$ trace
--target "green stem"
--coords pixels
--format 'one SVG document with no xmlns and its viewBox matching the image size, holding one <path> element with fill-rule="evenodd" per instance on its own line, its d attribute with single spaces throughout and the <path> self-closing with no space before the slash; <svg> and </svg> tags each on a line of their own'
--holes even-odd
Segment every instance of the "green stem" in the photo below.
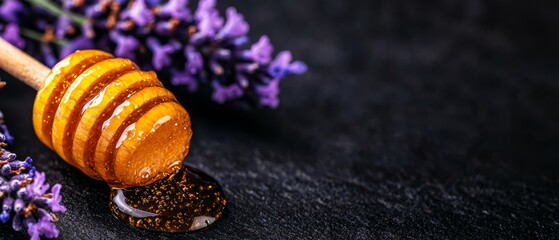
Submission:
<svg viewBox="0 0 559 240">
<path fill-rule="evenodd" d="M 67 11 L 62 8 L 56 4 L 48 0 L 25 0 L 32 4 L 43 7 L 46 10 L 57 16 L 65 15 L 66 16 L 73 22 L 80 25 L 84 24 L 87 20 L 87 18 L 78 14 L 75 14 Z"/>
<path fill-rule="evenodd" d="M 20 30 L 20 34 L 25 37 L 39 42 L 42 42 L 43 38 L 42 39 L 43 35 L 40 32 L 36 31 L 26 28 L 21 28 Z M 67 44 L 68 42 L 67 40 L 63 39 L 56 39 L 56 38 L 51 41 L 54 43 L 62 46 Z"/>
</svg>

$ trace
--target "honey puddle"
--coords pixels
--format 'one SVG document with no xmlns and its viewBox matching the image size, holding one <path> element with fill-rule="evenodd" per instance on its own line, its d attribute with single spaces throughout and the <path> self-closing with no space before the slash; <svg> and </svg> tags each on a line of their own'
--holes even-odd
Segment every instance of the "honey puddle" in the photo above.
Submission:
<svg viewBox="0 0 559 240">
<path fill-rule="evenodd" d="M 123 189 L 113 188 L 110 194 L 110 208 L 115 216 L 126 223 L 139 228 L 155 231 L 168 232 L 188 232 L 206 228 L 221 217 L 225 209 L 227 201 L 221 187 L 217 181 L 210 176 L 197 169 L 189 167 L 184 167 L 176 173 L 167 178 L 144 187 L 136 187 Z"/>
</svg>

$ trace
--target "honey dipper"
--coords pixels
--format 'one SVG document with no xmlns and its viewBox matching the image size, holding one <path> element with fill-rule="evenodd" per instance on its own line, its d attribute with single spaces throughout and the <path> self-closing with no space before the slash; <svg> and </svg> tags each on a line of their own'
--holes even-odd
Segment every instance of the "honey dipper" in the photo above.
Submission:
<svg viewBox="0 0 559 240">
<path fill-rule="evenodd" d="M 164 88 L 154 72 L 143 72 L 131 60 L 115 57 L 108 53 L 97 50 L 86 50 L 78 51 L 60 61 L 51 69 L 0 38 L 0 67 L 12 75 L 38 91 L 33 108 L 33 125 L 38 138 L 47 146 L 57 152 L 60 157 L 92 178 L 105 180 L 110 186 L 119 188 L 148 185 L 178 170 L 188 152 L 192 134 L 188 112 L 177 101 L 173 94 Z"/>
</svg>

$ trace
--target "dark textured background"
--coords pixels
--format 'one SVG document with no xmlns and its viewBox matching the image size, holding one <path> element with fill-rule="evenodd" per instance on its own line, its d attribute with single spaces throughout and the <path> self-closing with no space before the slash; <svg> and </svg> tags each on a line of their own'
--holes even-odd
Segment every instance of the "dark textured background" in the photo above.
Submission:
<svg viewBox="0 0 559 240">
<path fill-rule="evenodd" d="M 277 110 L 238 111 L 230 106 L 218 106 L 197 95 L 188 95 L 184 89 L 172 88 L 192 114 L 194 135 L 192 150 L 186 162 L 207 171 L 222 183 L 230 200 L 228 211 L 224 218 L 208 230 L 190 234 L 163 234 L 134 229 L 114 218 L 108 208 L 108 188 L 104 183 L 94 181 L 69 166 L 40 144 L 32 131 L 31 114 L 34 91 L 2 74 L 9 86 L 0 91 L 0 105 L 17 140 L 12 149 L 22 156 L 29 155 L 35 159 L 39 169 L 47 172 L 51 182 L 61 182 L 68 212 L 62 216 L 59 225 L 62 239 L 247 239 L 390 239 L 423 238 L 548 239 L 557 238 L 559 231 L 559 95 L 559 2 L 555 1 L 460 0 L 430 1 L 299 1 L 252 0 L 219 2 L 221 6 L 230 5 L 237 6 L 251 24 L 253 40 L 264 32 L 270 36 L 277 49 L 292 49 L 296 58 L 307 62 L 311 69 L 306 75 L 286 79 L 282 84 L 282 106 Z M 0 237 L 6 239 L 26 237 L 1 226 Z"/>
</svg>

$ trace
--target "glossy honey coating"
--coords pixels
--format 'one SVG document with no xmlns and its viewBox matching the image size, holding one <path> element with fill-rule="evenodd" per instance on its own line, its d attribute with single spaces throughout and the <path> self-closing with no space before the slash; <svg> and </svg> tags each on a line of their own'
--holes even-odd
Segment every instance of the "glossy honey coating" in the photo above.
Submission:
<svg viewBox="0 0 559 240">
<path fill-rule="evenodd" d="M 188 152 L 190 140 L 192 135 L 188 113 L 177 101 L 173 94 L 164 88 L 153 72 L 142 72 L 131 60 L 114 57 L 107 53 L 95 50 L 84 50 L 75 53 L 67 57 L 54 66 L 44 85 L 38 92 L 33 109 L 33 124 L 39 139 L 46 145 L 57 152 L 64 160 L 91 177 L 104 180 L 113 187 L 144 186 L 171 174 L 179 168 Z"/>
</svg>

